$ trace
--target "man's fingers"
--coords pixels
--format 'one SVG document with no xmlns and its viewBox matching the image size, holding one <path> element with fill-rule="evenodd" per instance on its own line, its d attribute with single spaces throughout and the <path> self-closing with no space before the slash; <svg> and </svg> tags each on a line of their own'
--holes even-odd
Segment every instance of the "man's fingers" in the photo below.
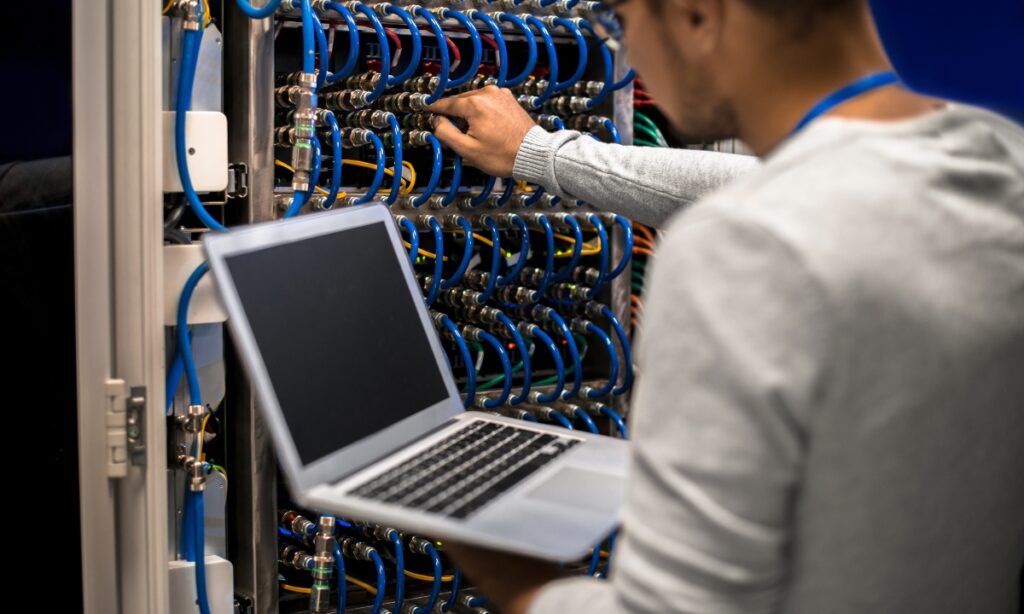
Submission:
<svg viewBox="0 0 1024 614">
<path fill-rule="evenodd" d="M 449 120 L 446 118 L 437 118 L 434 128 L 434 133 L 441 143 L 469 160 L 473 160 L 473 155 L 476 151 L 479 143 L 476 139 L 464 133 Z"/>
<path fill-rule="evenodd" d="M 475 115 L 476 107 L 475 102 L 471 100 L 471 97 L 464 97 L 456 96 L 442 99 L 426 107 L 427 110 L 436 113 L 470 119 Z"/>
</svg>

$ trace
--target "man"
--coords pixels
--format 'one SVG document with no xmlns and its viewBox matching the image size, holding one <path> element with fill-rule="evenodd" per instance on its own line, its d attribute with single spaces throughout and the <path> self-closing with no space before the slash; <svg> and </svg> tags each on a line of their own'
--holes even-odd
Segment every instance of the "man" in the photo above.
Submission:
<svg viewBox="0 0 1024 614">
<path fill-rule="evenodd" d="M 889 82 L 887 64 L 863 0 L 624 0 L 617 6 L 631 60 L 676 130 L 703 139 L 740 137 L 764 160 L 670 223 L 653 267 L 638 360 L 642 375 L 635 397 L 632 474 L 610 581 L 562 577 L 556 567 L 465 547 L 452 550 L 468 574 L 505 613 L 689 612 L 694 613 L 1017 612 L 1024 541 L 1024 130 L 1004 118 L 973 108 L 940 105 Z M 539 183 L 553 192 L 640 215 L 645 204 L 656 213 L 692 194 L 635 149 L 595 144 L 572 133 L 548 134 L 533 126 L 508 93 L 493 88 L 440 101 L 433 110 L 468 120 L 466 135 L 445 121 L 436 126 L 437 137 L 485 171 Z"/>
</svg>

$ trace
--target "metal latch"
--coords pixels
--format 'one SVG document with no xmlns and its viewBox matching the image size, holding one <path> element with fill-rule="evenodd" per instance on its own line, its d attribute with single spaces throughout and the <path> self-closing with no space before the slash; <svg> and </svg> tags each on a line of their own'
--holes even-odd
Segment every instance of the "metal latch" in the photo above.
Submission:
<svg viewBox="0 0 1024 614">
<path fill-rule="evenodd" d="M 226 191 L 227 198 L 246 198 L 248 195 L 248 169 L 246 163 L 234 163 L 229 165 L 228 184 Z"/>
<path fill-rule="evenodd" d="M 126 477 L 129 463 L 140 465 L 145 463 L 144 423 L 146 400 L 146 387 L 129 387 L 125 381 L 120 379 L 109 379 L 106 384 L 108 401 L 106 415 L 107 437 L 107 473 L 110 478 Z"/>
</svg>

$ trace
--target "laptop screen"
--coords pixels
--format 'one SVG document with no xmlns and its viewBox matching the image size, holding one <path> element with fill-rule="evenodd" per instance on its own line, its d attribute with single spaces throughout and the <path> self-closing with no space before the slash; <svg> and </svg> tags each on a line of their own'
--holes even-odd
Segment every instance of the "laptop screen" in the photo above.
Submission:
<svg viewBox="0 0 1024 614">
<path fill-rule="evenodd" d="M 309 464 L 449 397 L 447 389 L 384 224 L 379 222 L 227 257 L 226 262 L 302 464 Z"/>
</svg>

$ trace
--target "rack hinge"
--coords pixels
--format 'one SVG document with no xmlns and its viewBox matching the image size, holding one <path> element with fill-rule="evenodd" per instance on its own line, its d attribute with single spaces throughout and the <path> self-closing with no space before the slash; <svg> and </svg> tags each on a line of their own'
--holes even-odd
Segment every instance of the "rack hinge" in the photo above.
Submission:
<svg viewBox="0 0 1024 614">
<path fill-rule="evenodd" d="M 106 424 L 107 428 L 107 475 L 111 478 L 126 477 L 129 463 L 142 466 L 145 462 L 144 422 L 146 402 L 146 387 L 129 387 L 125 381 L 120 379 L 108 379 L 106 384 L 107 398 Z"/>
<path fill-rule="evenodd" d="M 248 166 L 244 163 L 234 163 L 229 165 L 228 184 L 226 194 L 228 199 L 241 198 L 246 198 L 248 195 Z"/>
</svg>

